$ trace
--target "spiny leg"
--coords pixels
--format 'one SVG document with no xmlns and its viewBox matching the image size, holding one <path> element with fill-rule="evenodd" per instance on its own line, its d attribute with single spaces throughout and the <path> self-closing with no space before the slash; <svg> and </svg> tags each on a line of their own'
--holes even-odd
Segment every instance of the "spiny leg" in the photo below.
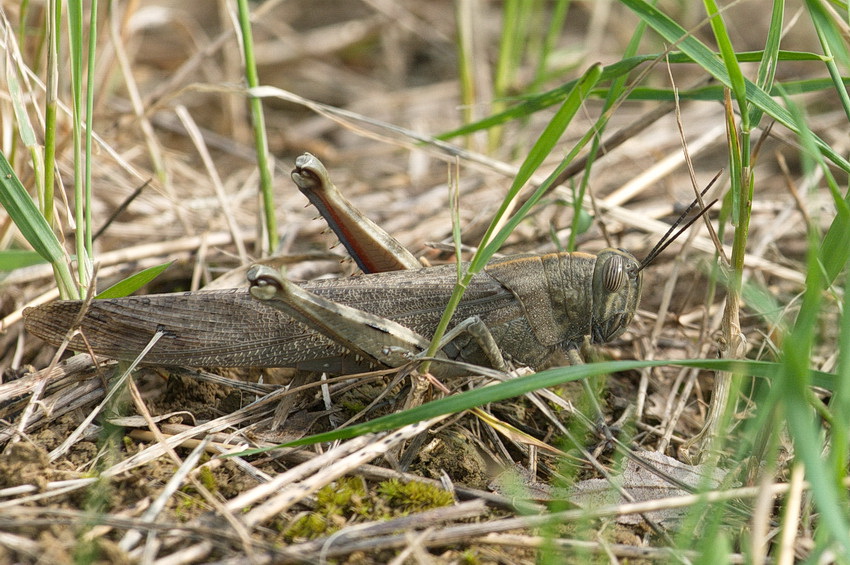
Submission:
<svg viewBox="0 0 850 565">
<path fill-rule="evenodd" d="M 301 191 L 317 209 L 360 268 L 366 273 L 383 272 L 418 268 L 422 266 L 414 256 L 394 238 L 365 216 L 348 201 L 331 181 L 325 167 L 316 157 L 308 152 L 296 158 L 296 167 L 291 174 L 292 179 Z"/>
</svg>

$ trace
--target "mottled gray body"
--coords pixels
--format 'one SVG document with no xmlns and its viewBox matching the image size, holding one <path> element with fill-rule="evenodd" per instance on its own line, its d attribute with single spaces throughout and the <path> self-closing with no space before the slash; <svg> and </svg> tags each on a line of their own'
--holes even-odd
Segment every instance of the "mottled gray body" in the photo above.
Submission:
<svg viewBox="0 0 850 565">
<path fill-rule="evenodd" d="M 249 294 L 247 289 L 144 296 L 92 301 L 80 328 L 95 353 L 116 359 L 133 360 L 158 330 L 166 332 L 142 362 L 149 365 L 253 367 L 287 367 L 342 375 L 374 368 L 374 362 L 359 358 L 346 348 Z M 595 344 L 612 340 L 627 328 L 639 301 L 641 279 L 637 260 L 625 251 L 608 249 L 597 255 L 582 253 L 511 257 L 494 261 L 472 280 L 453 319 L 452 325 L 472 316 L 479 316 L 492 334 L 506 358 L 539 369 L 558 361 L 566 349 L 579 347 L 587 335 Z M 456 282 L 457 270 L 453 264 L 416 270 L 396 271 L 299 284 L 302 288 L 319 296 L 395 321 L 430 340 Z M 82 301 L 60 301 L 24 311 L 28 331 L 53 344 L 60 343 L 79 313 Z M 448 358 L 488 366 L 488 360 L 476 342 L 464 334 L 443 349 Z M 79 336 L 72 343 L 72 349 L 86 350 Z"/>
</svg>

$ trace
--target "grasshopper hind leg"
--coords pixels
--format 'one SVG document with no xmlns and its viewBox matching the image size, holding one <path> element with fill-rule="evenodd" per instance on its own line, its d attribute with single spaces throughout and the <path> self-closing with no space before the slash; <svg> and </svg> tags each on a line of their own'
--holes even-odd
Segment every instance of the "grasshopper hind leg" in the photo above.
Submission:
<svg viewBox="0 0 850 565">
<path fill-rule="evenodd" d="M 422 266 L 416 258 L 394 238 L 356 209 L 331 181 L 327 170 L 320 160 L 308 152 L 296 158 L 296 167 L 292 172 L 291 177 L 299 189 L 317 209 L 363 272 L 368 273 L 420 268 Z"/>
</svg>

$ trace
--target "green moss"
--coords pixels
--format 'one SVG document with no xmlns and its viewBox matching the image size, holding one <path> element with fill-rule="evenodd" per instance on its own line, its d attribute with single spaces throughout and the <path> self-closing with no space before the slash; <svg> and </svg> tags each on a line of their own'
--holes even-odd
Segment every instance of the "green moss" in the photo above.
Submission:
<svg viewBox="0 0 850 565">
<path fill-rule="evenodd" d="M 186 495 L 184 492 L 184 495 L 176 497 L 174 508 L 174 514 L 178 520 L 184 522 L 190 519 L 197 514 L 197 510 L 200 505 L 200 501 L 192 496 Z"/>
<path fill-rule="evenodd" d="M 217 492 L 218 488 L 217 482 L 215 478 L 214 474 L 212 470 L 209 466 L 203 466 L 199 468 L 198 479 L 205 488 L 211 492 Z"/>
<path fill-rule="evenodd" d="M 352 522 L 379 520 L 386 520 L 412 513 L 449 505 L 454 502 L 451 494 L 437 487 L 419 482 L 403 482 L 393 479 L 379 483 L 375 489 L 368 491 L 363 480 L 357 477 L 345 477 L 319 490 L 316 494 L 316 507 L 310 512 L 299 517 L 284 532 L 284 538 L 288 542 L 298 539 L 312 539 L 328 535 Z"/>
<path fill-rule="evenodd" d="M 348 411 L 349 413 L 356 414 L 365 409 L 367 405 L 365 403 L 357 401 L 343 401 L 341 404 L 344 410 Z"/>
<path fill-rule="evenodd" d="M 199 494 L 198 488 L 192 483 L 187 483 L 179 489 L 176 497 L 175 514 L 180 518 L 185 520 L 197 516 L 199 509 L 202 511 L 207 508 L 207 504 L 203 497 Z M 218 485 L 217 480 L 213 471 L 209 466 L 203 466 L 198 468 L 197 481 L 209 492 L 214 493 L 218 492 Z"/>
<path fill-rule="evenodd" d="M 461 553 L 458 557 L 458 563 L 465 565 L 480 565 L 481 561 L 476 552 L 470 549 L 468 549 Z"/>
<path fill-rule="evenodd" d="M 378 487 L 379 494 L 386 498 L 386 503 L 390 508 L 403 514 L 407 514 L 450 505 L 454 502 L 452 494 L 435 486 L 417 481 L 403 482 L 396 479 L 391 479 L 381 483 Z"/>
<path fill-rule="evenodd" d="M 372 506 L 368 500 L 365 484 L 360 477 L 344 477 L 335 482 L 320 489 L 316 495 L 316 506 L 315 510 L 299 518 L 286 530 L 284 537 L 289 541 L 299 538 L 311 539 L 332 533 L 341 527 L 351 518 L 362 517 L 369 519 L 372 514 Z"/>
</svg>

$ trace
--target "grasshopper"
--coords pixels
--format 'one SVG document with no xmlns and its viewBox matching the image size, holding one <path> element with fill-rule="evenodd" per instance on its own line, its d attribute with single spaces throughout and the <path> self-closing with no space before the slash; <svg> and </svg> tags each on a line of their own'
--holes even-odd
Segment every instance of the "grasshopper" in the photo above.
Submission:
<svg viewBox="0 0 850 565">
<path fill-rule="evenodd" d="M 337 190 L 321 162 L 309 153 L 298 158 L 291 179 L 318 209 L 365 273 L 360 276 L 300 283 L 289 282 L 280 272 L 265 266 L 253 266 L 248 273 L 250 288 L 139 296 L 92 301 L 82 316 L 83 301 L 59 301 L 24 311 L 26 329 L 54 346 L 60 344 L 79 319 L 79 334 L 71 340 L 70 347 L 121 360 L 134 360 L 158 331 L 162 335 L 141 362 L 147 365 L 218 367 L 289 367 L 299 370 L 340 375 L 404 365 L 427 348 L 458 275 L 454 264 L 424 268 L 401 244 L 363 216 Z M 623 249 L 606 248 L 596 254 L 577 252 L 511 256 L 494 260 L 472 279 L 452 320 L 453 327 L 442 344 L 438 358 L 448 361 L 434 364 L 431 371 L 440 377 L 468 372 L 453 361 L 504 369 L 507 361 L 540 369 L 574 359 L 583 344 L 602 344 L 617 338 L 629 326 L 640 300 L 642 272 L 666 246 L 712 205 L 714 201 L 670 238 L 681 217 L 642 262 Z"/>
</svg>

